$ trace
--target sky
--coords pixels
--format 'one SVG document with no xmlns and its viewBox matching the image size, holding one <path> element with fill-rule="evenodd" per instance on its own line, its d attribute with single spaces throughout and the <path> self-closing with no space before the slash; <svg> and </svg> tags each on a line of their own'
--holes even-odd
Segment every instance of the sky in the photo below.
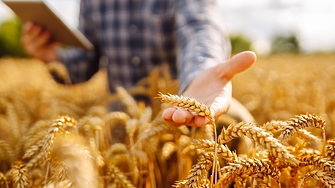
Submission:
<svg viewBox="0 0 335 188">
<path fill-rule="evenodd" d="M 305 52 L 326 51 L 335 51 L 335 26 L 334 22 L 335 14 L 335 0 L 254 0 L 250 1 L 244 0 L 221 0 L 220 5 L 222 12 L 223 19 L 229 32 L 233 34 L 242 34 L 252 40 L 254 48 L 259 49 L 261 52 L 269 48 L 270 42 L 274 35 L 281 33 L 286 34 L 292 33 L 296 34 L 302 48 Z"/>
<path fill-rule="evenodd" d="M 220 7 L 222 19 L 229 33 L 232 35 L 240 34 L 252 41 L 253 50 L 260 54 L 267 54 L 270 49 L 271 39 L 277 34 L 288 34 L 292 33 L 296 35 L 303 50 L 307 53 L 326 51 L 335 51 L 335 25 L 334 21 L 335 15 L 335 0 L 218 0 Z M 77 17 L 79 9 L 79 0 L 45 0 L 64 20 L 72 26 L 76 26 L 78 22 Z M 0 22 L 13 16 L 13 12 L 0 1 Z"/>
</svg>

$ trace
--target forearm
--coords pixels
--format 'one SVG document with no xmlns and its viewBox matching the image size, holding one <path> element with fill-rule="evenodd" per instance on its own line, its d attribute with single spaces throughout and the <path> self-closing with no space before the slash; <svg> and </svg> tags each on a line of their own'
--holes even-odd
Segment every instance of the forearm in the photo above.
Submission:
<svg viewBox="0 0 335 188">
<path fill-rule="evenodd" d="M 231 50 L 229 38 L 225 32 L 216 6 L 214 2 L 210 2 L 203 0 L 193 1 L 195 0 L 186 0 L 179 3 L 179 11 L 177 15 L 177 35 L 179 43 L 178 66 L 180 78 L 180 92 L 183 92 L 192 80 L 201 72 L 205 69 L 213 66 L 224 61 L 229 58 Z"/>
</svg>

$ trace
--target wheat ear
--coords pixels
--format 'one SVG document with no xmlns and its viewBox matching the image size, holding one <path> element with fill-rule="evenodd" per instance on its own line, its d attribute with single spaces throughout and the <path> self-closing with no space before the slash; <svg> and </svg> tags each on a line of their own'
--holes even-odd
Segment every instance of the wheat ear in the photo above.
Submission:
<svg viewBox="0 0 335 188">
<path fill-rule="evenodd" d="M 32 125 L 27 133 L 23 137 L 20 141 L 24 147 L 23 149 L 26 150 L 35 144 L 44 137 L 47 131 L 50 126 L 51 121 L 49 120 L 39 120 Z"/>
<path fill-rule="evenodd" d="M 28 170 L 25 163 L 21 161 L 15 161 L 12 165 L 11 174 L 13 183 L 13 187 L 18 188 L 24 188 L 29 186 L 28 177 L 28 173 L 27 175 Z"/>
<path fill-rule="evenodd" d="M 50 151 L 51 164 L 56 168 L 55 174 L 51 174 L 55 177 L 54 178 L 63 174 L 67 176 L 60 180 L 66 180 L 66 178 L 71 182 L 74 187 L 89 188 L 94 187 L 98 187 L 98 179 L 97 168 L 94 163 L 94 159 L 91 154 L 88 147 L 85 145 L 84 141 L 79 136 L 72 134 L 66 134 L 57 137 L 54 141 L 53 146 Z"/>
<path fill-rule="evenodd" d="M 134 148 L 141 147 L 143 146 L 141 145 L 148 143 L 152 143 L 148 146 L 144 148 L 142 148 L 151 153 L 154 153 L 157 149 L 156 145 L 157 146 L 160 136 L 164 133 L 168 132 L 178 136 L 179 135 L 181 134 L 181 130 L 174 126 L 170 126 L 167 122 L 162 119 L 161 116 L 157 116 L 153 121 L 150 128 L 149 128 L 145 130 L 139 135 L 137 140 L 135 144 L 134 143 Z"/>
<path fill-rule="evenodd" d="M 329 159 L 335 162 L 335 139 L 330 139 L 327 141 L 326 150 L 326 154 Z"/>
<path fill-rule="evenodd" d="M 287 125 L 287 122 L 285 121 L 276 120 L 272 120 L 272 121 L 267 122 L 261 126 L 264 129 L 268 132 L 274 133 L 279 131 L 282 130 L 283 127 Z"/>
<path fill-rule="evenodd" d="M 215 123 L 214 117 L 211 112 L 210 108 L 208 107 L 204 104 L 200 102 L 199 102 L 195 99 L 187 97 L 174 95 L 170 94 L 165 94 L 159 93 L 159 97 L 162 101 L 163 102 L 168 103 L 175 106 L 183 108 L 195 113 L 200 116 L 204 116 L 208 118 L 211 122 L 211 123 Z"/>
<path fill-rule="evenodd" d="M 103 119 L 106 124 L 110 125 L 110 124 L 114 125 L 115 124 L 120 123 L 125 125 L 128 120 L 130 119 L 129 115 L 123 112 L 120 112 L 116 111 L 114 112 L 110 112 L 106 115 L 105 115 L 104 119 Z"/>
<path fill-rule="evenodd" d="M 237 182 L 241 182 L 237 180 L 243 179 L 238 176 L 234 174 L 223 174 L 225 175 L 220 175 L 220 177 L 217 183 L 217 186 L 221 188 L 222 187 L 229 187 L 226 185 L 228 185 L 235 180 L 235 184 L 234 187 L 235 187 L 246 187 L 242 185 L 238 186 L 237 183 Z"/>
<path fill-rule="evenodd" d="M 278 139 L 281 140 L 286 140 L 292 136 L 293 136 L 295 132 L 296 132 L 300 129 L 302 129 L 313 126 L 322 129 L 323 131 L 326 124 L 324 120 L 320 117 L 313 114 L 308 114 L 306 115 L 300 115 L 290 119 L 290 120 L 287 121 L 287 125 L 283 127 L 283 131 L 281 135 L 280 135 Z"/>
<path fill-rule="evenodd" d="M 247 158 L 249 159 L 239 159 L 233 162 L 228 163 L 228 165 L 221 168 L 220 172 L 223 176 L 224 174 L 235 175 L 239 175 L 243 174 L 246 175 L 250 175 L 257 174 L 257 177 L 260 178 L 264 176 L 269 176 L 273 178 L 278 179 L 280 173 L 278 169 L 273 165 L 271 161 L 267 160 L 255 159 Z"/>
<path fill-rule="evenodd" d="M 59 134 L 65 134 L 67 128 L 72 128 L 76 126 L 76 120 L 70 117 L 66 116 L 61 116 L 51 122 L 50 127 L 47 132 L 43 139 L 38 141 L 39 142 L 32 146 L 27 150 L 22 158 L 25 159 L 31 158 L 35 156 L 35 160 L 34 158 L 26 165 L 29 167 L 34 166 L 36 162 L 41 162 L 38 160 L 42 158 L 45 160 L 49 159 L 49 152 L 56 136 Z"/>
<path fill-rule="evenodd" d="M 212 140 L 198 139 L 196 139 L 194 140 L 190 143 L 196 147 L 194 148 L 200 149 L 206 152 L 213 152 L 214 154 L 215 148 L 216 143 Z M 228 162 L 232 162 L 236 160 L 237 160 L 237 156 L 235 152 L 233 152 L 229 149 L 227 145 L 223 144 L 218 144 L 218 155 Z"/>
<path fill-rule="evenodd" d="M 6 188 L 10 188 L 9 187 L 6 176 L 1 172 L 0 173 L 0 187 Z"/>
<path fill-rule="evenodd" d="M 305 180 L 307 178 L 311 177 L 322 182 L 327 188 L 333 188 L 335 187 L 335 183 L 333 175 L 334 174 L 330 174 L 322 170 L 314 170 L 310 172 L 306 174 L 306 175 L 302 180 L 299 185 L 298 188 L 300 188 Z"/>
<path fill-rule="evenodd" d="M 63 132 L 65 131 L 64 128 L 67 127 L 72 127 L 76 125 L 76 120 L 67 116 L 61 116 L 60 118 L 56 119 L 52 122 L 51 121 L 50 127 L 47 133 L 42 140 L 39 140 L 37 144 L 32 146 L 32 147 L 27 150 L 23 157 L 23 159 L 29 158 L 35 155 L 44 147 L 45 149 L 49 148 L 50 144 L 52 144 L 53 140 L 55 136 L 54 134 L 59 131 Z"/>
<path fill-rule="evenodd" d="M 208 171 L 211 167 L 212 166 L 214 157 L 212 153 L 204 153 L 200 159 L 199 159 L 197 164 L 193 165 L 192 169 L 191 169 L 186 181 L 181 181 L 176 183 L 175 187 L 179 188 L 181 187 L 196 188 L 201 187 L 202 183 L 201 185 L 200 180 L 205 179 L 207 179 L 208 173 Z"/>
<path fill-rule="evenodd" d="M 107 175 L 111 178 L 112 181 L 115 185 L 115 187 L 131 188 L 135 188 L 135 187 L 127 178 L 117 167 L 113 165 L 109 165 L 108 167 L 108 171 Z"/>
<path fill-rule="evenodd" d="M 299 155 L 300 163 L 299 167 L 300 166 L 303 166 L 312 165 L 316 166 L 322 169 L 326 172 L 332 174 L 334 174 L 335 172 L 335 162 L 330 160 L 329 158 L 322 156 L 316 153 L 303 152 L 303 153 Z"/>
<path fill-rule="evenodd" d="M 298 160 L 287 150 L 285 146 L 280 143 L 276 138 L 274 138 L 272 134 L 267 132 L 263 129 L 259 127 L 258 127 L 253 123 L 249 123 L 241 122 L 237 124 L 231 124 L 227 129 L 223 129 L 220 135 L 219 136 L 219 142 L 222 143 L 226 143 L 232 139 L 235 138 L 245 136 L 250 138 L 255 141 L 255 142 L 268 150 L 271 154 L 284 162 L 287 162 L 295 166 L 298 164 Z"/>
</svg>

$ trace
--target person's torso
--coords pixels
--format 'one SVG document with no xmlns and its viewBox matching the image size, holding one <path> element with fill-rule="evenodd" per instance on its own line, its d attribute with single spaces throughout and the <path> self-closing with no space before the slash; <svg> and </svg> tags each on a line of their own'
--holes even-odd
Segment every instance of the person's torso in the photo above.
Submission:
<svg viewBox="0 0 335 188">
<path fill-rule="evenodd" d="M 104 58 L 109 74 L 110 86 L 112 90 L 116 85 L 121 85 L 126 88 L 131 87 L 142 78 L 147 76 L 154 66 L 158 65 L 165 62 L 175 66 L 176 58 L 175 16 L 177 5 L 175 0 L 95 0 L 90 2 L 92 7 L 87 7 L 90 16 L 93 29 L 95 33 L 97 45 L 101 54 Z"/>
</svg>

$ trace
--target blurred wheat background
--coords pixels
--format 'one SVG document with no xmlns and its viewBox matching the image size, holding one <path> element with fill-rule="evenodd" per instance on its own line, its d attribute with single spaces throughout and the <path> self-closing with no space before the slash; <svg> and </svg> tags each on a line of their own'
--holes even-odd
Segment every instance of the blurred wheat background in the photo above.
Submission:
<svg viewBox="0 0 335 188">
<path fill-rule="evenodd" d="M 159 92 L 176 94 L 178 81 L 171 79 L 164 66 L 155 68 L 148 78 L 141 80 L 136 87 L 129 91 L 119 88 L 117 94 L 110 94 L 107 89 L 106 71 L 102 69 L 86 83 L 72 85 L 66 85 L 57 83 L 51 73 L 56 73 L 64 80 L 68 80 L 66 68 L 55 62 L 48 65 L 33 59 L 4 57 L 0 59 L 0 130 L 1 167 L 0 176 L 0 186 L 5 187 L 188 187 L 211 187 L 210 177 L 215 144 L 218 148 L 217 155 L 219 175 L 215 187 L 289 187 L 334 186 L 333 174 L 335 166 L 333 161 L 334 133 L 334 93 L 332 85 L 335 75 L 334 70 L 335 54 L 298 55 L 294 54 L 280 54 L 282 55 L 260 56 L 253 67 L 233 78 L 233 96 L 243 104 L 254 116 L 255 122 L 238 122 L 223 116 L 215 125 L 220 128 L 218 145 L 213 140 L 213 129 L 209 126 L 197 129 L 191 129 L 184 127 L 176 128 L 164 122 L 160 117 L 161 110 L 165 108 L 165 104 L 156 99 Z M 125 107 L 125 112 L 108 112 L 108 102 L 121 101 Z M 134 101 L 133 95 L 147 96 L 152 99 L 151 103 Z M 238 137 L 250 137 L 250 139 L 240 139 L 234 147 L 231 140 Z M 262 140 L 266 142 L 273 140 L 261 150 Z M 252 136 L 254 130 L 262 135 Z M 242 166 L 248 166 L 252 170 L 246 171 Z M 293 125 L 301 128 L 289 129 Z"/>
<path fill-rule="evenodd" d="M 305 55 L 283 54 L 278 54 L 265 57 L 260 57 L 252 68 L 236 76 L 233 80 L 234 89 L 233 96 L 238 99 L 241 103 L 245 105 L 259 123 L 263 123 L 275 119 L 287 119 L 297 114 L 314 113 L 323 117 L 328 122 L 327 131 L 327 135 L 331 138 L 335 137 L 335 133 L 331 125 L 334 125 L 334 92 L 333 83 L 335 79 L 334 74 L 335 64 L 335 54 L 315 54 Z"/>
</svg>

